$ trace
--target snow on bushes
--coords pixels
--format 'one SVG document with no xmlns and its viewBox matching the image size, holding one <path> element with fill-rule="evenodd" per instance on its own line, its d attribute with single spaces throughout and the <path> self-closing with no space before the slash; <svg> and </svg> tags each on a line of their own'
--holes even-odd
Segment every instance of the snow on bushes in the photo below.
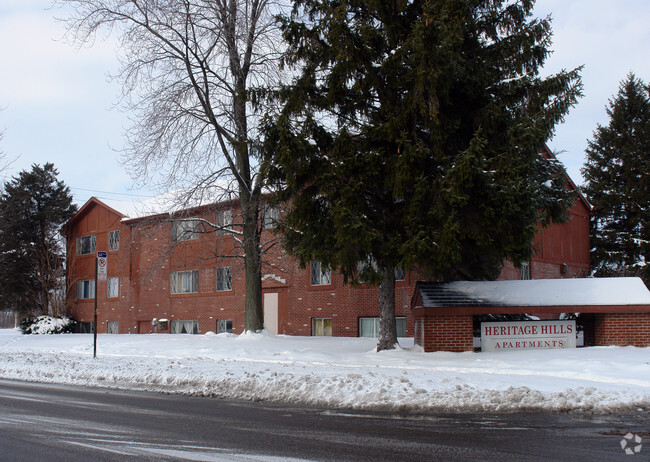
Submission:
<svg viewBox="0 0 650 462">
<path fill-rule="evenodd" d="M 27 317 L 21 324 L 21 331 L 25 334 L 56 334 L 72 332 L 74 327 L 75 321 L 67 317 L 57 318 L 45 315 L 43 315 L 36 317 Z"/>
</svg>

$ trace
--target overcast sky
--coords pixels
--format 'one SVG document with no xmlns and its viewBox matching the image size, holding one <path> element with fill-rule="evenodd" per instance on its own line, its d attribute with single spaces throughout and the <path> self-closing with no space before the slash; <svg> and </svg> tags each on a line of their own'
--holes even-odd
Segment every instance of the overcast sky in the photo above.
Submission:
<svg viewBox="0 0 650 462">
<path fill-rule="evenodd" d="M 53 162 L 60 172 L 60 178 L 71 187 L 76 201 L 82 205 L 90 196 L 131 202 L 134 194 L 150 195 L 159 191 L 134 190 L 131 178 L 119 164 L 119 152 L 127 116 L 114 107 L 119 95 L 118 84 L 108 82 L 107 75 L 117 69 L 114 40 L 96 42 L 92 47 L 79 50 L 62 41 L 63 26 L 52 19 L 65 13 L 50 9 L 51 0 L 0 0 L 0 109 L 0 130 L 6 131 L 0 147 L 9 158 L 16 159 L 9 171 L 0 176 L 2 181 L 35 163 Z M 546 74 L 583 65 L 584 96 L 557 131 L 549 146 L 555 152 L 562 152 L 559 157 L 576 183 L 581 183 L 580 169 L 584 162 L 584 149 L 597 124 L 607 124 L 605 108 L 610 98 L 617 93 L 619 84 L 630 71 L 650 84 L 650 0 L 538 0 L 535 9 L 537 16 L 552 15 L 554 36 L 552 48 L 554 52 L 542 72 Z"/>
</svg>

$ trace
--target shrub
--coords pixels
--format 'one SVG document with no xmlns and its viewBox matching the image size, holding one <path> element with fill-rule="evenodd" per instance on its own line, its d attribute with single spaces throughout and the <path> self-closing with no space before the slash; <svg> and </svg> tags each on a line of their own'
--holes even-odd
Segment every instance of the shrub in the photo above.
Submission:
<svg viewBox="0 0 650 462">
<path fill-rule="evenodd" d="M 20 328 L 23 334 L 53 334 L 68 333 L 73 331 L 76 321 L 66 317 L 60 318 L 56 318 L 51 316 L 43 315 L 36 317 L 29 317 L 22 321 Z"/>
</svg>

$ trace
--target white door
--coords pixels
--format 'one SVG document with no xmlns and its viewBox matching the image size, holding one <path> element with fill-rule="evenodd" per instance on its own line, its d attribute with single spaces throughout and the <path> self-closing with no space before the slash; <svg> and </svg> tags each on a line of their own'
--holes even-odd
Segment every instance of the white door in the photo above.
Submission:
<svg viewBox="0 0 650 462">
<path fill-rule="evenodd" d="M 277 335 L 278 331 L 278 293 L 265 293 L 263 302 L 264 316 L 264 324 L 265 328 L 271 332 L 272 334 Z"/>
</svg>

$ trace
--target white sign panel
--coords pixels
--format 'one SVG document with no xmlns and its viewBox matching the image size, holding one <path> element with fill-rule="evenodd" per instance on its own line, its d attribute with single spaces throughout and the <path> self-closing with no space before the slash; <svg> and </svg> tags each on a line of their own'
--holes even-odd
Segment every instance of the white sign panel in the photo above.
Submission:
<svg viewBox="0 0 650 462">
<path fill-rule="evenodd" d="M 576 348 L 576 324 L 574 319 L 566 321 L 527 321 L 505 322 L 481 322 L 481 351 L 497 351 L 531 349 Z"/>
<path fill-rule="evenodd" d="M 103 252 L 97 251 L 97 276 L 98 280 L 107 280 L 107 252 Z"/>
</svg>

